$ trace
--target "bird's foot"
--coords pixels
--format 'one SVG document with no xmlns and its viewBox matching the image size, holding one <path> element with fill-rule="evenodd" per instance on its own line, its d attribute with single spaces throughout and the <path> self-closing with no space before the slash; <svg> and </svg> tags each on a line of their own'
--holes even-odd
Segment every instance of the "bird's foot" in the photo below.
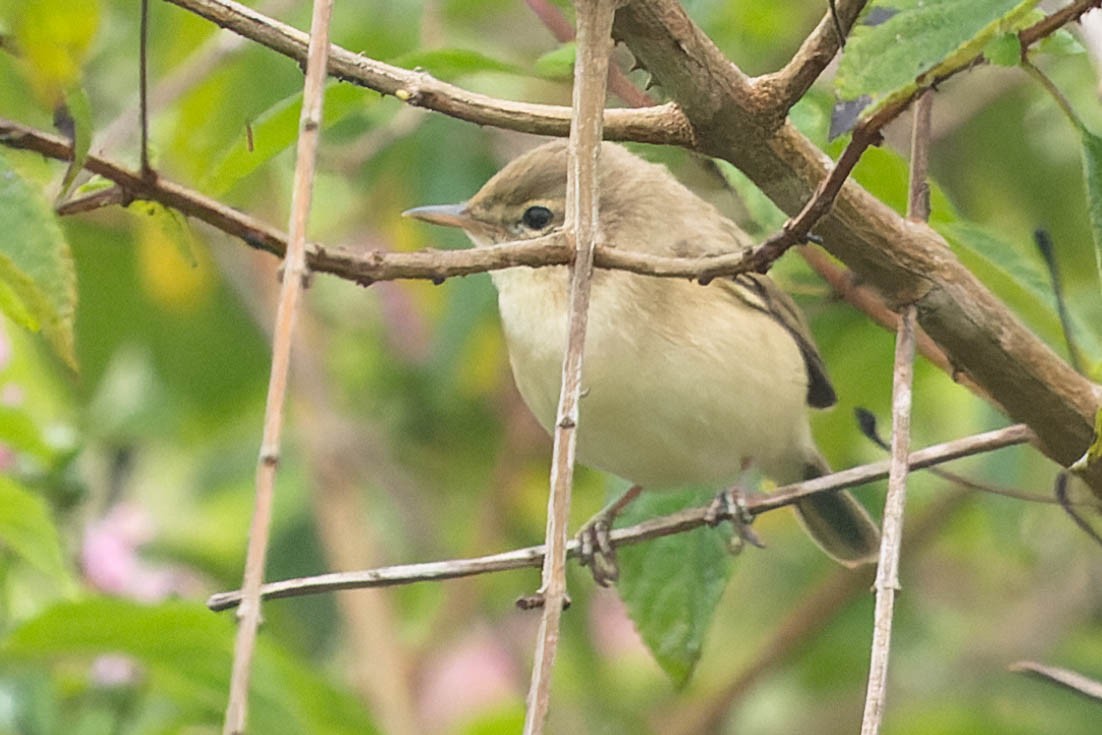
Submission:
<svg viewBox="0 0 1102 735">
<path fill-rule="evenodd" d="M 619 572 L 615 549 L 611 542 L 610 534 L 614 515 L 606 509 L 597 514 L 582 526 L 577 535 L 579 546 L 579 561 L 582 566 L 589 567 L 595 582 L 602 587 L 609 587 L 618 580 Z"/>
<path fill-rule="evenodd" d="M 637 498 L 643 488 L 638 485 L 633 485 L 618 498 L 604 508 L 582 526 L 577 535 L 579 546 L 578 556 L 581 565 L 589 567 L 596 583 L 603 587 L 609 587 L 619 579 L 619 571 L 615 550 L 610 537 L 613 521 L 620 512 Z"/>
<path fill-rule="evenodd" d="M 733 554 L 739 554 L 746 544 L 765 549 L 765 544 L 751 527 L 754 517 L 747 507 L 744 490 L 736 485 L 719 492 L 705 511 L 705 522 L 714 527 L 724 520 L 730 520 L 734 529 L 734 533 L 728 542 L 728 549 Z"/>
</svg>

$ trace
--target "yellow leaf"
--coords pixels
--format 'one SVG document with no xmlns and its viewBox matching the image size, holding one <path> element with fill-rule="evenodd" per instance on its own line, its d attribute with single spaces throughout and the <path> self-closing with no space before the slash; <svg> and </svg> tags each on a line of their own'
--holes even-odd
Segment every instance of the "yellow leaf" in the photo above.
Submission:
<svg viewBox="0 0 1102 735">
<path fill-rule="evenodd" d="M 139 214 L 137 222 L 137 240 L 138 274 L 143 287 L 150 299 L 167 310 L 178 313 L 190 313 L 204 305 L 212 293 L 215 277 L 212 264 L 203 249 L 191 241 L 190 235 L 185 226 L 178 222 L 171 213 L 156 205 L 149 205 L 145 214 Z M 132 205 L 132 209 L 141 212 L 137 205 Z"/>
<path fill-rule="evenodd" d="M 81 69 L 99 25 L 100 13 L 99 3 L 95 0 L 16 0 L 13 30 L 23 67 L 40 102 L 52 109 L 62 101 L 64 91 L 76 85 L 81 78 Z"/>
</svg>

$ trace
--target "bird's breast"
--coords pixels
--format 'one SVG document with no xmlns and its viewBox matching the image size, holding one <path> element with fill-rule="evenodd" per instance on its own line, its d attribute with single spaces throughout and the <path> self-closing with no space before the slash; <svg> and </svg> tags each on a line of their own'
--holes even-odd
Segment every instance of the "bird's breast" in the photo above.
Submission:
<svg viewBox="0 0 1102 735">
<path fill-rule="evenodd" d="M 598 271 L 592 289 L 588 319 L 578 434 L 578 460 L 650 488 L 701 484 L 718 485 L 735 481 L 747 462 L 756 461 L 770 474 L 783 473 L 786 459 L 810 441 L 806 415 L 807 374 L 798 347 L 788 333 L 774 320 L 717 289 L 674 280 Z M 539 269 L 515 268 L 493 273 L 515 383 L 528 406 L 548 432 L 554 426 L 569 319 L 569 271 L 565 266 Z"/>
</svg>

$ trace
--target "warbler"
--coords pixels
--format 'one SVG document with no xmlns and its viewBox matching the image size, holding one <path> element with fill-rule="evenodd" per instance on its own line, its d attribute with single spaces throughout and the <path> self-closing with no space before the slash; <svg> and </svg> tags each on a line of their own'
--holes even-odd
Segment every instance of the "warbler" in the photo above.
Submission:
<svg viewBox="0 0 1102 735">
<path fill-rule="evenodd" d="M 618 270 L 594 270 L 585 343 L 577 439 L 577 461 L 633 482 L 633 492 L 690 486 L 731 487 L 751 465 L 781 485 L 812 478 L 830 471 L 811 434 L 807 409 L 833 406 L 837 397 L 805 319 L 796 304 L 766 274 L 746 273 L 701 285 L 688 279 L 651 277 Z M 753 246 L 748 234 L 681 183 L 665 167 L 645 161 L 616 144 L 602 143 L 598 152 L 600 241 L 605 247 L 663 256 L 704 256 L 741 251 Z M 550 432 L 554 426 L 568 331 L 570 274 L 567 266 L 509 268 L 492 272 L 513 375 L 521 396 L 540 424 Z M 465 203 L 414 208 L 404 214 L 428 222 L 462 228 L 477 247 L 536 238 L 564 227 L 568 143 L 554 140 L 512 160 Z M 811 496 L 794 505 L 803 526 L 827 554 L 849 567 L 875 560 L 879 543 L 879 529 L 859 502 L 845 491 Z M 593 566 L 600 583 L 615 578 L 614 565 Z M 609 528 L 611 511 L 586 528 Z M 608 551 L 607 541 L 599 540 L 598 550 Z"/>
</svg>

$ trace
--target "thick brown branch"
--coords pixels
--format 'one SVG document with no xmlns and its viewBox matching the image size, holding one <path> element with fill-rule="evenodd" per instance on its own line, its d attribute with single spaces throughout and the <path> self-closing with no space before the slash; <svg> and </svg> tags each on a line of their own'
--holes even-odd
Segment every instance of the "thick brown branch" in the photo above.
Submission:
<svg viewBox="0 0 1102 735">
<path fill-rule="evenodd" d="M 1065 465 L 1080 457 L 1093 437 L 1093 417 L 1101 402 L 1097 387 L 1077 373 L 1039 340 L 957 260 L 943 239 L 925 224 L 909 223 L 858 185 L 847 181 L 830 212 L 815 226 L 827 249 L 851 267 L 858 276 L 896 303 L 915 302 L 921 327 L 944 349 L 952 363 L 995 399 L 1014 419 L 1028 423 L 1038 433 L 1044 453 Z M 620 10 L 614 30 L 676 101 L 695 126 L 700 150 L 730 161 L 746 173 L 780 207 L 791 214 L 802 210 L 832 166 L 822 152 L 792 126 L 769 116 L 753 104 L 749 80 L 702 34 L 674 0 L 635 1 Z M 1088 481 L 1096 488 L 1102 488 L 1101 466 L 1088 469 Z M 1080 13 L 1098 1 L 1077 0 L 1074 11 Z M 875 129 L 891 118 L 878 116 L 866 129 Z"/>
<path fill-rule="evenodd" d="M 513 102 L 471 92 L 436 79 L 427 73 L 403 69 L 359 55 L 334 45 L 330 47 L 329 73 L 341 79 L 398 98 L 410 104 L 438 111 L 461 120 L 542 135 L 565 137 L 569 133 L 570 107 Z M 306 58 L 307 34 L 230 0 L 167 0 L 172 3 L 303 64 Z M 675 105 L 666 104 L 650 107 L 631 109 L 610 109 L 605 112 L 605 137 L 609 139 L 692 146 L 693 139 L 691 127 Z"/>
</svg>

